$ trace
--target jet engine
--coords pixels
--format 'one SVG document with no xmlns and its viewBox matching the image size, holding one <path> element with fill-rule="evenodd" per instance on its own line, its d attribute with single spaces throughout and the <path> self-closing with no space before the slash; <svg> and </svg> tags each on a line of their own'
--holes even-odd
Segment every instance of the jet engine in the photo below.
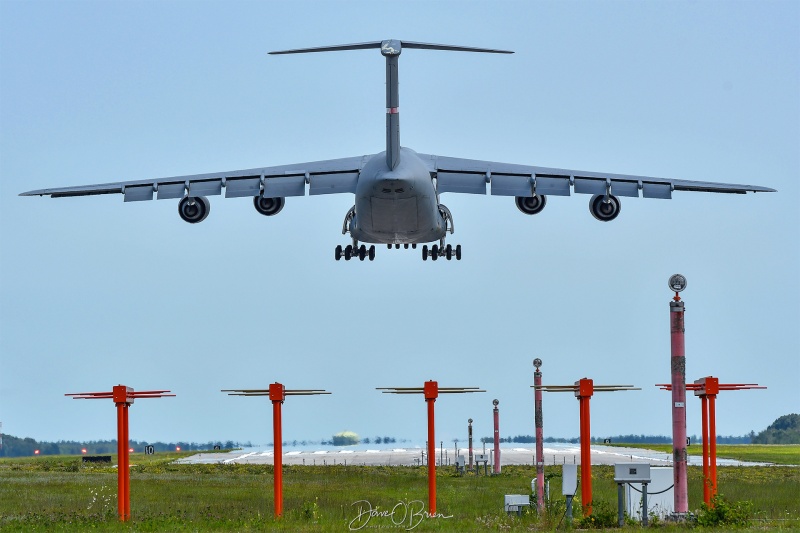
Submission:
<svg viewBox="0 0 800 533">
<path fill-rule="evenodd" d="M 179 202 L 178 209 L 180 217 L 185 221 L 189 223 L 198 223 L 206 219 L 210 211 L 210 201 L 205 197 L 194 197 L 186 196 Z"/>
<path fill-rule="evenodd" d="M 531 197 L 516 197 L 516 204 L 519 210 L 525 214 L 530 215 L 535 215 L 542 211 L 546 204 L 546 196 L 542 195 L 535 195 Z"/>
<path fill-rule="evenodd" d="M 591 198 L 589 206 L 591 214 L 598 220 L 605 222 L 613 220 L 618 216 L 621 209 L 621 204 L 618 198 L 612 195 L 604 195 L 595 195 Z"/>
<path fill-rule="evenodd" d="M 254 205 L 256 210 L 261 214 L 267 216 L 272 216 L 278 214 L 284 206 L 285 202 L 285 198 L 281 197 L 268 198 L 259 196 L 255 196 L 254 199 Z"/>
</svg>

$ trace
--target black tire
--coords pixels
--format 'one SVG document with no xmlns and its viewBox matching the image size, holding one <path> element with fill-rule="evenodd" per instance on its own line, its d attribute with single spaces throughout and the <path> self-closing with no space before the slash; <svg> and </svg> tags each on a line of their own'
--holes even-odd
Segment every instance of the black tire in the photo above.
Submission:
<svg viewBox="0 0 800 533">
<path fill-rule="evenodd" d="M 461 260 L 462 254 L 461 246 L 460 244 L 456 246 L 455 252 L 456 258 L 457 260 Z"/>
<path fill-rule="evenodd" d="M 392 248 L 392 244 L 390 243 L 388 243 L 387 246 L 388 249 L 391 249 Z"/>
<path fill-rule="evenodd" d="M 367 251 L 366 250 L 366 246 L 362 244 L 359 248 L 358 251 L 358 255 L 360 260 L 362 261 L 365 259 Z"/>
<path fill-rule="evenodd" d="M 426 261 L 428 257 L 428 249 L 427 245 L 423 245 L 422 250 L 422 257 L 423 261 Z"/>
<path fill-rule="evenodd" d="M 404 249 L 408 249 L 409 248 L 409 244 L 408 243 L 404 243 Z"/>
<path fill-rule="evenodd" d="M 438 245 L 433 245 L 431 249 L 431 258 L 434 262 L 438 259 L 439 253 L 439 249 Z"/>
<path fill-rule="evenodd" d="M 446 244 L 445 253 L 447 261 L 452 259 L 452 255 L 453 249 L 452 251 L 452 246 L 448 244 L 447 246 Z"/>
<path fill-rule="evenodd" d="M 375 254 L 376 250 L 374 245 L 371 245 L 368 250 L 368 257 L 370 261 L 373 261 L 375 257 Z"/>
<path fill-rule="evenodd" d="M 337 245 L 335 249 L 335 260 L 338 261 L 341 259 L 343 251 L 342 252 L 342 247 L 341 245 Z"/>
<path fill-rule="evenodd" d="M 349 261 L 351 258 L 353 254 L 353 249 L 352 245 L 347 245 L 344 250 L 344 256 L 345 260 Z"/>
</svg>

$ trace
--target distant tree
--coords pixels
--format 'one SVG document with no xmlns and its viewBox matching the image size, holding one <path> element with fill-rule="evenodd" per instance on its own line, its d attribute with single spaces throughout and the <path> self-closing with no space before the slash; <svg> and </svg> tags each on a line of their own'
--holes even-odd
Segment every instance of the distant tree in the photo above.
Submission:
<svg viewBox="0 0 800 533">
<path fill-rule="evenodd" d="M 341 446 L 354 445 L 359 443 L 359 438 L 357 434 L 351 431 L 344 431 L 334 435 L 332 441 L 334 446 Z"/>
<path fill-rule="evenodd" d="M 800 444 L 800 414 L 791 413 L 793 414 L 784 415 L 775 420 L 768 428 L 753 437 L 752 442 L 756 444 Z"/>
<path fill-rule="evenodd" d="M 362 442 L 365 444 L 370 444 L 370 439 L 367 437 L 365 437 Z"/>
<path fill-rule="evenodd" d="M 380 436 L 376 436 L 378 437 L 375 437 L 375 443 L 377 444 L 381 444 L 382 442 L 382 438 Z"/>
</svg>

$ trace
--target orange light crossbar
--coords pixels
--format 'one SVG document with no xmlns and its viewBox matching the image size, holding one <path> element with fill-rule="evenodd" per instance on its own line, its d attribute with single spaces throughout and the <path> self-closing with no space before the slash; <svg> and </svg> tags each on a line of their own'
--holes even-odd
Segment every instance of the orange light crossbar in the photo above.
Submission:
<svg viewBox="0 0 800 533">
<path fill-rule="evenodd" d="M 686 390 L 690 390 L 701 399 L 702 424 L 703 476 L 703 495 L 705 504 L 710 507 L 713 505 L 712 501 L 717 492 L 718 487 L 716 449 L 716 419 L 715 408 L 716 396 L 721 391 L 730 391 L 756 389 L 766 389 L 767 387 L 756 384 L 733 384 L 719 383 L 719 378 L 708 376 L 685 385 Z M 672 384 L 656 384 L 662 390 L 672 391 Z"/>
<path fill-rule="evenodd" d="M 584 515 L 589 517 L 592 513 L 591 451 L 590 446 L 591 433 L 590 426 L 590 400 L 594 392 L 605 392 L 642 390 L 631 385 L 594 385 L 593 380 L 588 378 L 583 378 L 571 385 L 535 385 L 531 388 L 545 392 L 573 392 L 579 401 L 580 421 L 581 469 L 581 497 Z"/>
<path fill-rule="evenodd" d="M 428 460 L 428 513 L 433 516 L 436 512 L 435 436 L 434 403 L 440 393 L 445 394 L 487 392 L 477 387 L 439 387 L 437 381 L 430 380 L 425 382 L 423 387 L 380 387 L 375 389 L 390 394 L 423 394 L 427 404 L 428 434 L 427 448 Z"/>
<path fill-rule="evenodd" d="M 120 521 L 129 521 L 131 516 L 130 505 L 130 475 L 128 413 L 129 406 L 133 404 L 135 399 L 170 397 L 176 397 L 167 390 L 142 391 L 136 392 L 130 387 L 122 385 L 113 386 L 112 391 L 103 392 L 70 393 L 64 395 L 73 399 L 113 399 L 117 408 L 118 473 L 118 511 Z"/>
<path fill-rule="evenodd" d="M 282 420 L 281 405 L 287 396 L 312 395 L 326 395 L 332 393 L 321 389 L 286 389 L 283 384 L 276 382 L 269 385 L 269 389 L 255 389 L 221 390 L 232 396 L 252 396 L 256 397 L 267 396 L 273 403 L 273 412 L 274 468 L 274 516 L 278 518 L 282 517 L 283 511 L 282 480 Z"/>
</svg>

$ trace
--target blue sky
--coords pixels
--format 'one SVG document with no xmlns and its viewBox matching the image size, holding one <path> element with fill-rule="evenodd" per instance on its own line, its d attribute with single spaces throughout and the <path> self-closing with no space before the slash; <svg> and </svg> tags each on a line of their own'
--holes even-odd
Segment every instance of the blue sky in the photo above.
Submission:
<svg viewBox="0 0 800 533">
<path fill-rule="evenodd" d="M 652 386 L 669 380 L 669 275 L 685 274 L 687 379 L 716 375 L 724 382 L 759 382 L 769 390 L 725 393 L 718 403 L 718 432 L 727 435 L 761 430 L 779 416 L 800 409 L 800 283 L 800 98 L 800 4 L 793 2 L 26 2 L 0 1 L 0 420 L 6 433 L 43 439 L 102 439 L 116 435 L 112 404 L 68 401 L 63 393 L 105 390 L 120 382 L 138 389 L 171 388 L 178 398 L 136 402 L 131 413 L 131 439 L 271 441 L 269 402 L 224 396 L 219 389 L 264 387 L 276 380 L 291 388 L 327 388 L 333 396 L 289 398 L 283 408 L 285 438 L 324 439 L 338 431 L 425 440 L 423 398 L 380 395 L 374 387 L 419 385 L 434 378 L 443 386 L 482 386 L 488 393 L 442 397 L 437 403 L 437 433 L 444 441 L 466 437 L 466 419 L 474 418 L 476 436 L 491 435 L 491 399 L 500 399 L 502 435 L 533 434 L 532 358 L 542 358 L 545 384 L 566 384 L 587 376 L 599 384 L 634 384 L 643 391 L 596 395 L 592 403 L 592 434 L 670 434 L 670 396 Z M 744 196 L 676 192 L 671 201 L 625 198 L 620 218 L 606 225 L 591 218 L 586 195 L 552 199 L 535 218 L 521 215 L 510 198 L 443 194 L 465 254 L 462 262 L 422 262 L 417 252 L 379 248 L 375 263 L 332 260 L 352 195 L 291 198 L 277 218 L 260 217 L 247 199 L 211 198 L 212 214 L 199 226 L 180 221 L 174 200 L 123 204 L 121 196 L 58 199 L 18 197 L 25 190 L 256 167 L 376 153 L 384 144 L 384 62 L 377 50 L 294 56 L 267 56 L 270 50 L 378 40 L 388 38 L 515 50 L 508 56 L 405 50 L 400 60 L 401 143 L 423 153 L 556 167 L 769 186 L 779 192 Z M 545 396 L 545 435 L 578 435 L 578 404 L 568 395 Z M 700 401 L 689 398 L 688 433 L 700 433 Z"/>
</svg>

